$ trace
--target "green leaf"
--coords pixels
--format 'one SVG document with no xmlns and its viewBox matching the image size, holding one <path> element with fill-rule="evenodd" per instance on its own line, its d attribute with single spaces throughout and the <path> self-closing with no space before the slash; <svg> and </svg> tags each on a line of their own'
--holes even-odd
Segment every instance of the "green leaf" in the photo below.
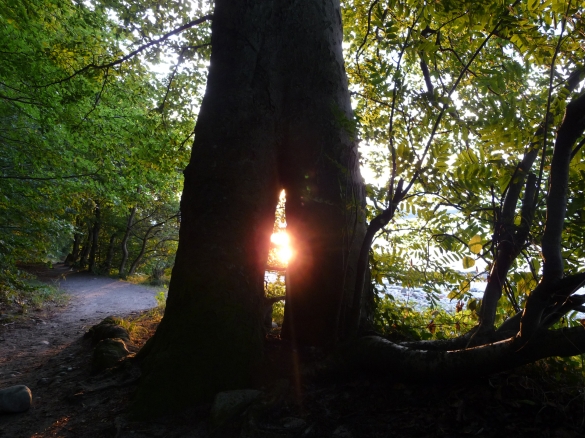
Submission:
<svg viewBox="0 0 585 438">
<path fill-rule="evenodd" d="M 475 266 L 475 261 L 473 258 L 466 256 L 464 256 L 462 260 L 463 268 L 464 269 L 468 269 L 474 266 Z"/>
<path fill-rule="evenodd" d="M 480 253 L 482 249 L 481 237 L 480 235 L 476 235 L 472 237 L 468 243 L 469 248 L 472 253 L 474 254 L 478 254 Z"/>
</svg>

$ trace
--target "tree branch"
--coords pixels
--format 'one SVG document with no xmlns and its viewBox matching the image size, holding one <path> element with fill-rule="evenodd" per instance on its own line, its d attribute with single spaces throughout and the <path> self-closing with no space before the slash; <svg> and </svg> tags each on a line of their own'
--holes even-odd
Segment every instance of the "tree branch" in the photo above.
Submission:
<svg viewBox="0 0 585 438">
<path fill-rule="evenodd" d="M 338 358 L 341 363 L 337 368 L 346 373 L 374 372 L 393 380 L 422 380 L 457 379 L 495 373 L 530 363 L 543 358 L 555 356 L 566 357 L 585 353 L 585 327 L 575 327 L 552 331 L 541 330 L 538 334 L 538 342 L 532 342 L 519 348 L 518 337 L 513 337 L 473 348 L 442 351 L 412 349 L 400 344 L 396 344 L 377 336 L 362 337 L 347 345 Z"/>
<path fill-rule="evenodd" d="M 95 172 L 95 173 L 72 175 L 57 177 L 34 177 L 12 176 L 0 176 L 0 179 L 9 179 L 26 180 L 43 181 L 47 181 L 65 179 L 80 178 L 82 177 L 95 176 L 99 173 Z"/>
<path fill-rule="evenodd" d="M 185 24 L 167 33 L 160 37 L 140 46 L 128 54 L 114 61 L 104 64 L 97 64 L 91 63 L 73 73 L 67 77 L 38 87 L 36 88 L 43 88 L 65 82 L 80 74 L 92 69 L 103 69 L 113 67 L 122 63 L 128 60 L 147 49 L 164 41 L 175 35 L 179 34 L 183 31 L 202 23 L 213 19 L 213 15 L 210 14 Z"/>
</svg>

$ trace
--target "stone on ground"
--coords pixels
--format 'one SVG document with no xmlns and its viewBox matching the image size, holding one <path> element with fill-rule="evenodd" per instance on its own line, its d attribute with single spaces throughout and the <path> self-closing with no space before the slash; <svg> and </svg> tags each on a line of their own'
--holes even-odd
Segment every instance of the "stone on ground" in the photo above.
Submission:
<svg viewBox="0 0 585 438">
<path fill-rule="evenodd" d="M 216 395 L 211 410 L 211 422 L 214 428 L 219 428 L 232 418 L 244 412 L 249 405 L 259 397 L 262 392 L 257 390 L 253 390 L 238 390 L 221 392 Z"/>
<path fill-rule="evenodd" d="M 109 316 L 96 325 L 92 326 L 84 336 L 86 338 L 91 338 L 91 341 L 95 344 L 105 339 L 112 338 L 118 338 L 123 340 L 127 343 L 130 342 L 129 332 L 123 327 L 119 325 L 118 319 L 111 316 Z"/>
<path fill-rule="evenodd" d="M 112 339 L 105 339 L 100 341 L 97 345 L 94 351 L 92 361 L 92 372 L 99 372 L 116 365 L 120 361 L 129 355 L 129 352 L 124 341 L 119 338 L 114 338 Z"/>
<path fill-rule="evenodd" d="M 17 385 L 0 390 L 0 413 L 14 413 L 25 412 L 30 408 L 32 401 L 32 394 L 29 388 L 24 385 Z"/>
</svg>

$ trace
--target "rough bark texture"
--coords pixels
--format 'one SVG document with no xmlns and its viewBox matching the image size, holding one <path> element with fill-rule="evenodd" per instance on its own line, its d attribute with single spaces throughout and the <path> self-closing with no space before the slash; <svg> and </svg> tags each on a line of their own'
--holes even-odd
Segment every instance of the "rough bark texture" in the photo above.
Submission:
<svg viewBox="0 0 585 438">
<path fill-rule="evenodd" d="M 329 347 L 337 341 L 336 324 L 344 307 L 344 289 L 352 286 L 353 248 L 359 248 L 363 226 L 363 192 L 355 144 L 348 130 L 351 111 L 342 58 L 340 5 L 335 1 L 217 1 L 212 28 L 212 54 L 206 92 L 198 119 L 190 164 L 185 172 L 185 187 L 182 199 L 179 245 L 171 280 L 165 316 L 156 333 L 140 354 L 144 375 L 133 410 L 138 415 L 162 414 L 209 398 L 216 392 L 245 386 L 262 353 L 263 278 L 279 193 L 283 187 L 287 195 L 287 222 L 296 254 L 287 271 L 287 299 L 283 334 L 294 342 Z"/>
<path fill-rule="evenodd" d="M 287 299 L 281 336 L 300 344 L 330 348 L 335 345 L 337 338 L 345 334 L 345 326 L 336 333 L 339 321 L 343 324 L 351 299 L 359 250 L 365 231 L 363 211 L 363 189 L 355 143 L 351 131 L 352 114 L 342 55 L 342 30 L 339 6 L 335 1 L 278 2 L 279 57 L 274 76 L 274 81 L 281 93 L 279 132 L 281 141 L 279 161 L 279 170 L 287 196 L 286 211 L 288 231 L 297 254 L 289 263 L 287 271 Z"/>
</svg>

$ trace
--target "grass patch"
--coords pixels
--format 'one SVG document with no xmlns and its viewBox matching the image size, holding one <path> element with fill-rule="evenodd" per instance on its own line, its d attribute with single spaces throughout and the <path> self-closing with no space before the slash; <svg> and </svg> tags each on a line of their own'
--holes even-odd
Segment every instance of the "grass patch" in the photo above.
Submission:
<svg viewBox="0 0 585 438">
<path fill-rule="evenodd" d="M 134 275 L 123 278 L 125 282 L 126 281 L 133 284 L 140 285 L 149 285 L 150 281 L 150 276 L 149 276 L 145 274 L 134 274 Z"/>
<path fill-rule="evenodd" d="M 33 311 L 40 311 L 50 307 L 65 305 L 68 301 L 68 295 L 57 287 L 53 285 L 41 282 L 32 278 L 23 277 L 13 281 L 0 283 L 0 312 L 5 320 L 10 315 L 23 315 Z"/>
<path fill-rule="evenodd" d="M 144 311 L 139 314 L 124 318 L 115 317 L 116 323 L 128 330 L 131 339 L 134 344 L 141 346 L 153 335 L 164 314 L 166 305 L 167 291 L 160 291 L 154 296 L 157 302 L 157 306 L 151 309 Z"/>
</svg>

